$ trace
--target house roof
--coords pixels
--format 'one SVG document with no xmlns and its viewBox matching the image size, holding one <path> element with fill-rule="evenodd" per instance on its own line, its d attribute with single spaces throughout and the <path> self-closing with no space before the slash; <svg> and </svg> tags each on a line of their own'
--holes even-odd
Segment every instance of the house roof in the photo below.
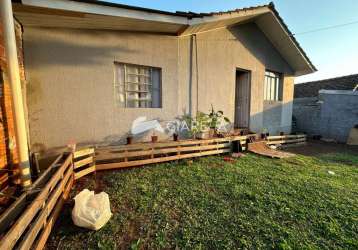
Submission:
<svg viewBox="0 0 358 250">
<path fill-rule="evenodd" d="M 283 21 L 272 3 L 269 4 L 226 11 L 202 13 L 188 12 L 176 11 L 178 12 L 171 12 L 102 1 L 88 0 L 16 0 L 17 4 L 14 4 L 14 12 L 17 19 L 25 26 L 51 27 L 119 30 L 158 33 L 162 33 L 170 35 L 185 36 L 205 32 L 246 22 L 255 22 L 279 52 L 292 68 L 296 76 L 307 74 L 317 70 Z"/>
<path fill-rule="evenodd" d="M 358 84 L 358 74 L 354 74 L 352 75 L 345 76 L 315 81 L 308 82 L 297 84 L 295 85 L 294 94 L 294 98 L 313 97 L 319 96 L 318 95 L 319 90 L 353 90 Z"/>
<path fill-rule="evenodd" d="M 72 1 L 86 3 L 112 7 L 121 8 L 131 10 L 135 10 L 149 12 L 156 14 L 163 14 L 176 16 L 185 17 L 189 19 L 195 18 L 199 18 L 207 16 L 219 15 L 224 14 L 230 14 L 235 12 L 249 10 L 267 6 L 272 5 L 273 7 L 273 3 L 271 1 L 269 4 L 249 7 L 242 8 L 225 11 L 211 12 L 202 12 L 198 13 L 189 11 L 178 11 L 174 12 L 164 11 L 156 9 L 140 7 L 136 6 L 122 4 L 98 0 L 70 0 Z M 21 3 L 21 0 L 17 0 L 20 1 Z"/>
</svg>

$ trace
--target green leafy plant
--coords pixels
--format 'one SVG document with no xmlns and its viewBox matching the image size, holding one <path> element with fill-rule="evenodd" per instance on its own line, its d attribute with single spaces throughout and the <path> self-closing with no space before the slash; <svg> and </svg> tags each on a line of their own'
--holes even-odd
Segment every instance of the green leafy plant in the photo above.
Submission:
<svg viewBox="0 0 358 250">
<path fill-rule="evenodd" d="M 196 115 L 196 117 L 192 117 L 189 115 L 184 115 L 182 118 L 186 123 L 189 129 L 189 134 L 195 138 L 200 133 L 204 132 L 208 129 L 210 122 L 209 116 L 203 112 L 199 111 L 198 111 Z"/>
<path fill-rule="evenodd" d="M 130 248 L 131 250 L 135 250 L 140 249 L 141 238 L 140 240 L 140 238 L 137 240 L 132 242 L 130 246 Z"/>
<path fill-rule="evenodd" d="M 216 134 L 221 125 L 225 122 L 230 124 L 230 119 L 223 115 L 225 114 L 221 110 L 217 111 L 216 112 L 212 104 L 211 106 L 211 110 L 209 114 L 199 111 L 196 113 L 196 117 L 190 117 L 192 116 L 185 114 L 187 115 L 182 116 L 182 120 L 184 120 L 190 130 L 189 129 L 189 134 L 195 138 L 196 138 L 199 133 L 202 133 L 208 131 L 208 129 L 213 129 L 215 133 Z"/>
<path fill-rule="evenodd" d="M 216 133 L 219 127 L 222 123 L 224 121 L 228 123 L 230 123 L 230 119 L 225 116 L 224 115 L 223 111 L 219 110 L 220 111 L 215 111 L 213 105 L 211 105 L 211 110 L 208 116 L 210 121 L 209 122 L 209 126 L 210 128 L 215 130 Z"/>
</svg>

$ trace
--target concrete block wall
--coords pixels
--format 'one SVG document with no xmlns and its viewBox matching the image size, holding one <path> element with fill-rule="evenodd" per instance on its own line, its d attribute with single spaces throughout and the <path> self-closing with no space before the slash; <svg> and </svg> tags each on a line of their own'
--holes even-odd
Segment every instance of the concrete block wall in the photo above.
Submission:
<svg viewBox="0 0 358 250">
<path fill-rule="evenodd" d="M 358 92 L 342 90 L 321 90 L 318 97 L 298 98 L 294 99 L 293 114 L 296 120 L 296 130 L 299 132 L 305 132 L 310 135 L 321 135 L 323 138 L 332 139 L 338 142 L 346 143 L 351 128 L 358 124 Z"/>
<path fill-rule="evenodd" d="M 305 98 L 298 98 L 294 99 L 293 108 L 293 119 L 296 119 L 296 127 L 294 132 L 304 132 L 310 135 L 316 135 L 320 134 L 320 123 L 321 109 L 321 105 L 318 101 L 318 97 L 307 97 Z"/>
<path fill-rule="evenodd" d="M 322 103 L 321 108 L 320 126 L 321 132 L 324 137 L 333 139 L 339 142 L 346 142 L 350 131 L 358 122 L 358 92 L 346 91 L 328 91 L 322 90 L 324 91 L 320 91 L 319 98 Z"/>
</svg>

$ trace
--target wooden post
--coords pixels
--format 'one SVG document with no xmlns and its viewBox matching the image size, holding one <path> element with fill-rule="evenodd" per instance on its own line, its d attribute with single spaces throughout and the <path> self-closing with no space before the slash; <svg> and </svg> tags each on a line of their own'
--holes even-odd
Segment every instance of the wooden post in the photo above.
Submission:
<svg viewBox="0 0 358 250">
<path fill-rule="evenodd" d="M 16 139 L 16 145 L 19 155 L 21 178 L 21 182 L 24 189 L 31 187 L 31 178 L 29 158 L 28 147 L 28 143 L 26 129 L 25 117 L 22 94 L 21 87 L 19 64 L 18 59 L 13 16 L 11 0 L 0 0 L 0 16 L 3 28 L 5 51 L 9 76 L 9 80 L 12 93 L 12 104 L 14 115 Z"/>
</svg>

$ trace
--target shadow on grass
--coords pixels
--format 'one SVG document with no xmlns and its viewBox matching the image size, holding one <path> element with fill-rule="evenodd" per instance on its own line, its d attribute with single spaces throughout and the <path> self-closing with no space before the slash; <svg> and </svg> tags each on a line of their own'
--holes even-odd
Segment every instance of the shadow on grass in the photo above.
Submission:
<svg viewBox="0 0 358 250">
<path fill-rule="evenodd" d="M 323 154 L 318 157 L 316 157 L 318 160 L 329 163 L 341 163 L 341 164 L 357 166 L 358 168 L 358 157 L 357 153 L 356 155 L 349 153 L 331 153 L 327 154 Z"/>
</svg>

